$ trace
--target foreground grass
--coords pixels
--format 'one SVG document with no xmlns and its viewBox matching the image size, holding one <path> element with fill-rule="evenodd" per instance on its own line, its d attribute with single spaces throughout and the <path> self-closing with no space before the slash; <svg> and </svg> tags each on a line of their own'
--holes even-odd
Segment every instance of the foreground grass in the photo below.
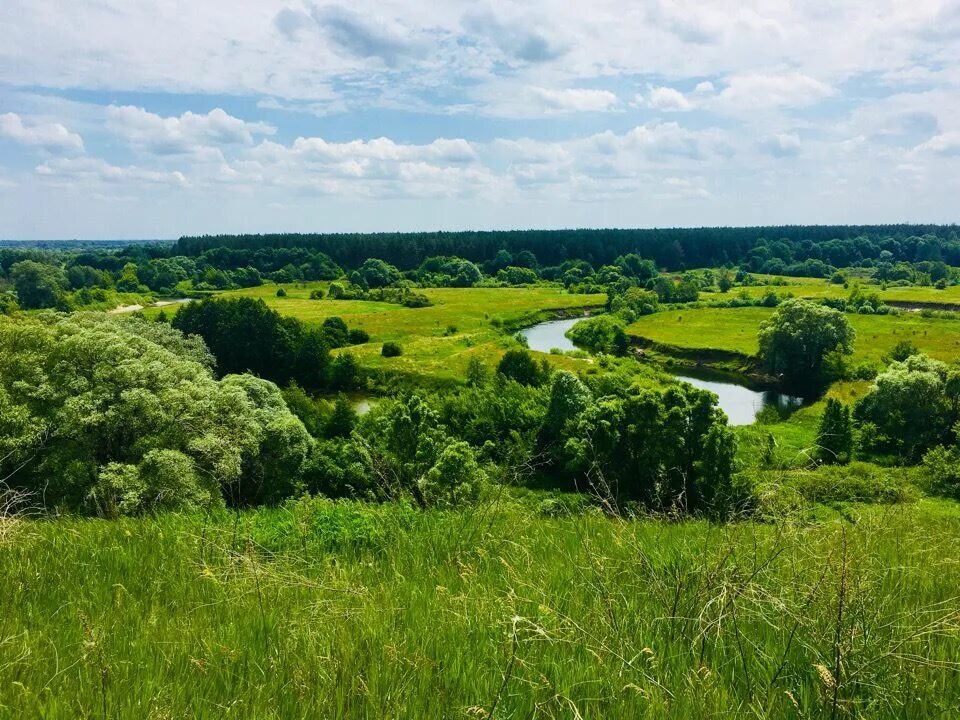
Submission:
<svg viewBox="0 0 960 720">
<path fill-rule="evenodd" d="M 68 519 L 7 524 L 0 549 L 0 716 L 70 718 L 479 717 L 871 717 L 956 717 L 960 711 L 958 611 L 960 516 L 955 506 L 928 501 L 887 509 L 865 506 L 846 513 L 858 522 L 834 519 L 815 525 L 610 520 L 591 514 L 554 519 L 505 501 L 468 511 L 420 513 L 398 505 L 377 507 L 317 500 L 288 508 L 214 517 L 166 515 L 153 519 L 106 521 Z"/>
<path fill-rule="evenodd" d="M 752 356 L 758 352 L 757 334 L 761 323 L 773 314 L 774 309 L 759 307 L 738 308 L 695 308 L 662 312 L 642 317 L 628 327 L 628 333 L 663 345 L 686 350 L 720 350 Z M 857 333 L 854 349 L 854 359 L 878 362 L 901 340 L 910 340 L 923 352 L 937 359 L 952 362 L 960 353 L 960 320 L 926 317 L 918 313 L 903 313 L 898 315 L 846 315 Z"/>
</svg>

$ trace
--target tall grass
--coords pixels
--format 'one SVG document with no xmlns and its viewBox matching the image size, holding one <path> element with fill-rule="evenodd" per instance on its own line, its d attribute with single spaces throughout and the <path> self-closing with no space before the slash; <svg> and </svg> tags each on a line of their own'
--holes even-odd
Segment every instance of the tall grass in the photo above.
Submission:
<svg viewBox="0 0 960 720">
<path fill-rule="evenodd" d="M 21 521 L 7 531 L 0 549 L 0 715 L 9 717 L 212 718 L 666 717 L 949 718 L 960 716 L 960 513 L 954 505 L 929 501 L 890 508 L 864 507 L 847 517 L 813 525 L 610 519 L 590 512 L 550 518 L 517 501 L 500 500 L 462 511 L 422 513 L 400 505 L 378 506 L 310 499 L 281 509 L 210 516 L 164 515 L 150 519 Z"/>
</svg>

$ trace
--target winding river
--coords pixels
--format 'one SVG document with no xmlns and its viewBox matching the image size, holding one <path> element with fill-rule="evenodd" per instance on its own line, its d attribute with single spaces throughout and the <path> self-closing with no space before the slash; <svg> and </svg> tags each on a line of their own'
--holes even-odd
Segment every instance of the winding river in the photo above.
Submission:
<svg viewBox="0 0 960 720">
<path fill-rule="evenodd" d="M 731 375 L 664 368 L 677 378 L 699 388 L 708 390 L 718 395 L 718 405 L 726 413 L 730 426 L 752 424 L 758 415 L 765 407 L 774 406 L 780 409 L 796 408 L 803 404 L 803 399 L 774 390 L 755 390 Z M 520 331 L 531 350 L 548 353 L 555 348 L 565 351 L 576 349 L 565 333 L 582 318 L 577 317 L 543 322 Z"/>
</svg>

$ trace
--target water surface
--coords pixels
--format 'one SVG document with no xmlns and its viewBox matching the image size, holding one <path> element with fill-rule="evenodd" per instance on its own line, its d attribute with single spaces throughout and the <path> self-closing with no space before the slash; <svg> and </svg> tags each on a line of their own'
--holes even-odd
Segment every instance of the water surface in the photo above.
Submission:
<svg viewBox="0 0 960 720">
<path fill-rule="evenodd" d="M 707 375 L 684 370 L 680 371 L 670 369 L 669 372 L 682 381 L 714 393 L 718 396 L 718 404 L 728 417 L 728 424 L 732 426 L 752 424 L 761 410 L 768 406 L 773 406 L 783 409 L 797 408 L 803 405 L 805 399 L 775 390 L 756 390 L 730 376 L 721 376 Z"/>
<path fill-rule="evenodd" d="M 562 351 L 569 351 L 577 349 L 571 340 L 566 336 L 566 332 L 585 317 L 576 317 L 542 322 L 521 330 L 517 333 L 526 339 L 529 349 L 541 352 L 548 353 L 553 349 L 558 349 Z"/>
</svg>

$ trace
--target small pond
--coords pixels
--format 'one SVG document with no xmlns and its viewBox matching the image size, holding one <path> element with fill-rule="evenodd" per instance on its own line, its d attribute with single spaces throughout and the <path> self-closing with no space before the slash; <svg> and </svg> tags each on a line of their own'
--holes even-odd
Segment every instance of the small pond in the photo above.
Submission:
<svg viewBox="0 0 960 720">
<path fill-rule="evenodd" d="M 664 368 L 678 379 L 714 393 L 719 397 L 718 405 L 726 413 L 730 426 L 752 424 L 761 410 L 768 406 L 776 406 L 781 409 L 797 408 L 803 405 L 805 399 L 773 390 L 757 390 L 750 387 L 734 375 Z M 565 333 L 583 317 L 575 317 L 543 322 L 522 330 L 518 333 L 525 338 L 531 350 L 547 353 L 554 348 L 566 351 L 577 349 Z"/>
<path fill-rule="evenodd" d="M 517 333 L 525 338 L 530 349 L 536 351 L 548 353 L 554 348 L 564 351 L 571 351 L 577 349 L 570 339 L 566 337 L 566 332 L 572 328 L 575 324 L 584 318 L 583 316 L 543 322 L 521 330 Z"/>
<path fill-rule="evenodd" d="M 783 410 L 797 408 L 804 404 L 804 398 L 786 394 L 776 390 L 755 390 L 738 381 L 735 376 L 717 375 L 685 370 L 677 371 L 670 368 L 669 372 L 679 379 L 696 387 L 714 392 L 719 398 L 718 405 L 727 415 L 729 425 L 734 426 L 752 424 L 761 410 L 768 406 L 775 406 Z"/>
</svg>

